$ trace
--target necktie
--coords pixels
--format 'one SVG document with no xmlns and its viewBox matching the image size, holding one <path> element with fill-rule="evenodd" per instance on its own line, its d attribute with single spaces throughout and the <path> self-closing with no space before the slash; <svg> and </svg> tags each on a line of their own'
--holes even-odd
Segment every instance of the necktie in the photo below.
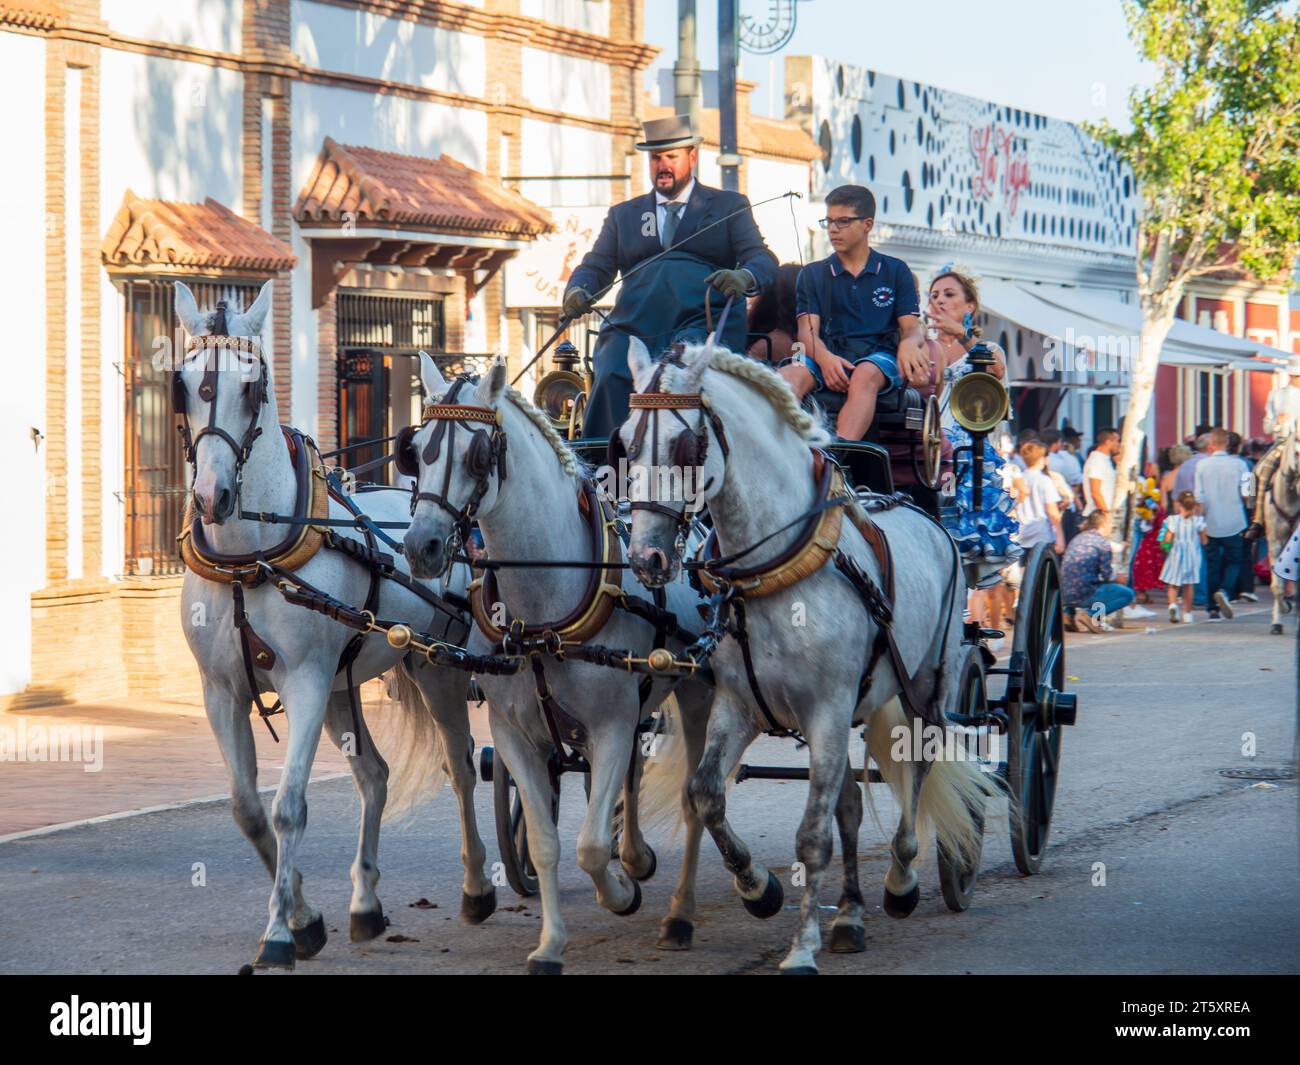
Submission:
<svg viewBox="0 0 1300 1065">
<path fill-rule="evenodd" d="M 665 219 L 661 237 L 661 245 L 666 248 L 671 245 L 678 223 L 680 213 L 685 205 L 679 202 L 668 202 L 663 205 L 665 210 Z"/>
</svg>

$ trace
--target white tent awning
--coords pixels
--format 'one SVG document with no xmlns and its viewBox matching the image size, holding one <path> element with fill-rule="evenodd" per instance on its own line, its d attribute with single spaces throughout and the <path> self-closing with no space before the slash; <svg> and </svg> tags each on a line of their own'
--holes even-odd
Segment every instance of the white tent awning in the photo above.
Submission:
<svg viewBox="0 0 1300 1065">
<path fill-rule="evenodd" d="M 1104 354 L 1108 345 L 1119 344 L 1119 351 L 1130 350 L 1135 359 L 1141 324 L 1141 307 L 1088 290 L 1054 285 L 1032 285 L 986 279 L 980 283 L 981 301 L 986 309 L 1044 336 L 1051 336 L 1066 346 L 1072 337 L 1093 339 L 1095 349 Z M 1229 367 L 1271 373 L 1277 366 L 1272 360 L 1287 360 L 1291 353 L 1261 343 L 1218 332 L 1180 319 L 1175 321 L 1161 351 L 1161 364 Z M 1120 338 L 1132 338 L 1126 344 Z"/>
</svg>

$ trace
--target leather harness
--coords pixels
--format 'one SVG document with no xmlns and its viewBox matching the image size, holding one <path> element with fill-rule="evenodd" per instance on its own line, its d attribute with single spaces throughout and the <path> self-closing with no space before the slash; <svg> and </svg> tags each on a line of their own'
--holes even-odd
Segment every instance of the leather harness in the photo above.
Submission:
<svg viewBox="0 0 1300 1065">
<path fill-rule="evenodd" d="M 915 714 L 924 718 L 922 702 L 915 694 L 916 677 L 907 671 L 893 634 L 894 569 L 888 539 L 847 485 L 840 467 L 823 452 L 813 448 L 813 477 L 818 496 L 795 542 L 768 563 L 741 567 L 719 557 L 716 531 L 711 531 L 693 568 L 704 590 L 712 595 L 713 624 L 734 637 L 739 644 L 749 687 L 772 735 L 798 735 L 779 725 L 761 690 L 754 665 L 747 624 L 746 601 L 772 595 L 796 585 L 833 560 L 837 570 L 854 586 L 877 627 L 869 659 L 859 683 L 859 699 L 868 690 L 878 662 L 886 653 L 898 679 L 904 704 Z M 701 467 L 707 440 L 706 422 L 728 454 L 723 424 L 700 393 L 675 394 L 658 391 L 664 367 L 658 367 L 647 392 L 632 395 L 630 407 L 643 412 L 635 428 L 629 458 L 637 457 L 649 424 L 659 410 L 701 409 L 704 413 L 695 434 Z M 839 547 L 845 510 L 875 556 L 880 573 L 879 583 Z M 685 513 L 647 502 L 632 507 L 665 513 L 679 523 L 679 540 Z M 901 493 L 876 500 L 873 510 L 909 504 Z M 735 611 L 735 625 L 727 625 L 726 611 Z M 955 569 L 950 577 L 949 598 L 955 591 Z M 658 427 L 655 423 L 653 440 L 657 455 Z M 682 454 L 675 441 L 669 453 Z M 731 559 L 752 551 L 755 545 Z"/>
<path fill-rule="evenodd" d="M 394 557 L 378 550 L 375 533 L 367 522 L 359 523 L 366 544 L 335 534 L 328 526 L 312 524 L 312 518 L 327 523 L 331 497 L 355 515 L 361 513 L 347 495 L 330 482 L 314 442 L 295 428 L 280 426 L 295 470 L 296 495 L 293 516 L 284 522 L 291 527 L 284 540 L 269 550 L 240 553 L 221 553 L 210 546 L 191 497 L 178 539 L 182 560 L 198 577 L 231 586 L 234 610 L 233 623 L 239 635 L 246 680 L 260 716 L 278 743 L 278 737 L 269 719 L 285 710 L 279 698 L 269 707 L 264 703 L 254 670 L 270 671 L 279 659 L 273 647 L 253 629 L 245 604 L 245 587 L 255 587 L 273 577 L 283 594 L 283 581 L 307 563 L 324 545 L 345 555 L 367 568 L 369 584 L 363 612 L 373 617 L 378 607 L 381 579 L 393 580 L 448 617 L 447 627 L 462 615 L 437 595 L 396 568 Z M 187 461 L 194 467 L 197 443 L 206 435 L 215 435 L 229 443 L 236 455 L 236 499 L 242 482 L 242 469 L 261 430 L 258 424 L 261 406 L 267 403 L 267 366 L 256 338 L 225 336 L 225 302 L 219 302 L 211 336 L 191 337 L 185 345 L 188 351 L 210 349 L 198 395 L 210 405 L 208 425 L 191 439 L 184 383 L 178 370 L 173 371 L 173 405 L 181 420 L 179 428 Z M 246 394 L 252 418 L 240 443 L 215 423 L 218 379 L 217 351 L 234 349 L 254 355 L 259 366 L 257 379 Z M 351 674 L 368 632 L 355 633 L 342 652 L 335 673 L 345 672 L 358 757 L 362 751 L 358 689 Z M 310 588 L 295 576 L 294 585 Z"/>
</svg>

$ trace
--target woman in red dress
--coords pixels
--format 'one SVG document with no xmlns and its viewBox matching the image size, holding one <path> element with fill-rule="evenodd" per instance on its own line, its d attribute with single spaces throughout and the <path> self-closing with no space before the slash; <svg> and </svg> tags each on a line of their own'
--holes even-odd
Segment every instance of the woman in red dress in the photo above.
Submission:
<svg viewBox="0 0 1300 1065">
<path fill-rule="evenodd" d="M 1158 577 L 1165 559 L 1159 545 L 1159 531 L 1164 521 L 1166 512 L 1159 497 L 1149 530 L 1145 533 L 1135 553 L 1132 566 L 1132 590 L 1138 594 L 1138 603 L 1150 602 L 1149 592 L 1157 589 L 1162 585 Z M 1148 463 L 1146 477 L 1158 477 L 1158 471 L 1154 463 Z"/>
</svg>

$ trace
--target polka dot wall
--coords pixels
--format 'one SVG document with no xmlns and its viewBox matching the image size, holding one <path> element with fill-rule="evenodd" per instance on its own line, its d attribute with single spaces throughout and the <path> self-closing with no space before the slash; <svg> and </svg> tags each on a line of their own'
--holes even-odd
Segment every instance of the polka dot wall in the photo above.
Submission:
<svg viewBox="0 0 1300 1065">
<path fill-rule="evenodd" d="M 815 60 L 814 124 L 824 161 L 815 165 L 815 193 L 819 198 L 838 184 L 866 184 L 876 195 L 878 221 L 988 237 L 1041 242 L 1048 245 L 1129 254 L 1132 249 L 1139 203 L 1131 173 L 1113 154 L 1073 124 L 1026 111 L 866 69 L 822 59 Z"/>
</svg>

